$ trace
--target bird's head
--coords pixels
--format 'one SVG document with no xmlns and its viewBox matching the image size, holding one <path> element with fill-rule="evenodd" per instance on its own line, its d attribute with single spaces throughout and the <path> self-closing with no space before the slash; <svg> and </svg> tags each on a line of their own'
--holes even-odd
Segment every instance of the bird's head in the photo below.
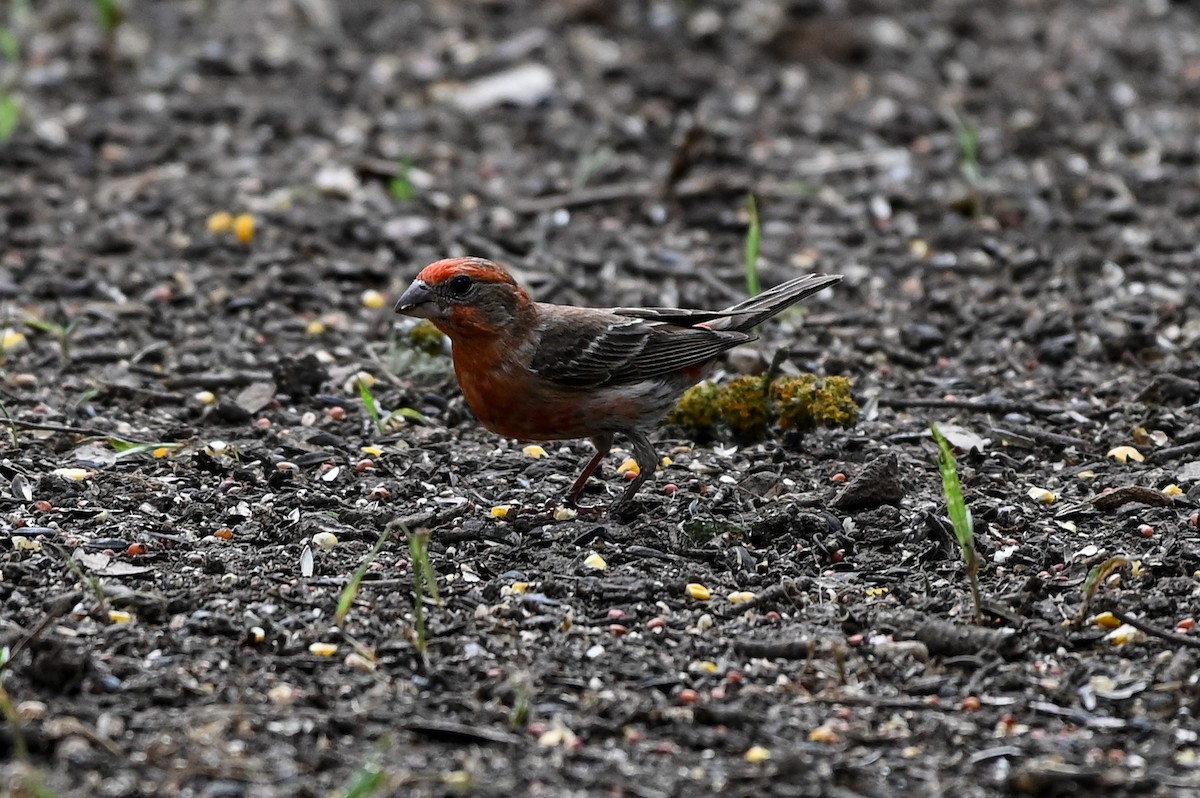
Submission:
<svg viewBox="0 0 1200 798">
<path fill-rule="evenodd" d="M 466 257 L 441 260 L 426 266 L 397 300 L 395 311 L 401 314 L 430 320 L 452 339 L 482 335 L 492 335 L 508 328 L 532 304 L 529 296 L 503 267 L 486 259 Z"/>
</svg>

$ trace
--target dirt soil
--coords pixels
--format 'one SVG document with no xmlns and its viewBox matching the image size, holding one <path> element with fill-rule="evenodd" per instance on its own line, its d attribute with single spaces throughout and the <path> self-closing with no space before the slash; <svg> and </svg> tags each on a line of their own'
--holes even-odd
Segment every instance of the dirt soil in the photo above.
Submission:
<svg viewBox="0 0 1200 798">
<path fill-rule="evenodd" d="M 20 51 L 0 67 L 4 91 L 22 102 L 20 125 L 0 153 L 0 283 L 4 312 L 0 633 L 9 719 L 0 731 L 0 794 L 74 796 L 589 795 L 608 796 L 1199 795 L 1200 425 L 1200 10 L 1172 0 L 546 2 L 129 1 L 127 19 L 108 36 L 91 3 L 47 1 L 8 22 Z M 783 371 L 849 376 L 864 411 L 855 427 L 748 442 L 663 428 L 656 445 L 670 459 L 627 515 L 557 518 L 551 510 L 591 451 L 586 441 L 549 445 L 540 459 L 475 424 L 454 383 L 445 349 L 421 350 L 389 304 L 428 261 L 475 254 L 507 262 L 540 299 L 576 304 L 722 306 L 742 298 L 749 193 L 761 211 L 763 284 L 815 270 L 845 274 L 845 282 L 763 328 L 763 340 L 727 358 L 725 373 L 759 371 L 781 351 Z M 951 435 L 974 520 L 985 614 L 974 624 L 966 571 L 946 518 L 930 423 Z M 414 613 L 414 565 L 404 530 L 426 530 L 441 601 L 423 601 L 424 636 Z M 416 411 L 381 432 L 353 383 L 358 371 L 372 374 L 377 407 Z M 588 489 L 597 504 L 622 490 L 618 451 Z M 337 622 L 338 599 L 387 529 L 346 618 Z M 1120 561 L 1083 608 L 1088 570 L 1118 554 Z"/>
</svg>

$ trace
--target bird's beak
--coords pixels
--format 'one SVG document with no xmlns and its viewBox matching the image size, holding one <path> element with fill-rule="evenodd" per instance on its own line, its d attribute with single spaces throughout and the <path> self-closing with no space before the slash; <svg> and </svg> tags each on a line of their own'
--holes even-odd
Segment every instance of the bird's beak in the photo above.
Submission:
<svg viewBox="0 0 1200 798">
<path fill-rule="evenodd" d="M 406 289 L 396 302 L 394 309 L 396 313 L 418 318 L 435 319 L 444 315 L 438 305 L 434 294 L 428 284 L 421 279 L 417 279 Z"/>
</svg>

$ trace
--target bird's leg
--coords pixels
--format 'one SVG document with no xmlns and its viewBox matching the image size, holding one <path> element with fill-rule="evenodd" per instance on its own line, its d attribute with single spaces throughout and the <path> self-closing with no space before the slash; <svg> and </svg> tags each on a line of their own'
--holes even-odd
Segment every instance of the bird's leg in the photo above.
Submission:
<svg viewBox="0 0 1200 798">
<path fill-rule="evenodd" d="M 586 486 L 588 480 L 612 448 L 614 437 L 611 433 L 593 437 L 591 441 L 597 450 L 595 455 L 587 462 L 579 476 L 568 491 L 566 498 L 566 505 L 571 508 L 578 509 L 590 509 L 588 508 L 581 508 L 578 502 Z"/>
<path fill-rule="evenodd" d="M 658 461 L 657 455 L 649 438 L 643 433 L 637 430 L 626 433 L 633 448 L 634 458 L 638 465 L 639 472 L 619 498 L 613 502 L 609 509 L 610 514 L 616 512 L 637 494 L 639 488 L 656 472 Z"/>
</svg>

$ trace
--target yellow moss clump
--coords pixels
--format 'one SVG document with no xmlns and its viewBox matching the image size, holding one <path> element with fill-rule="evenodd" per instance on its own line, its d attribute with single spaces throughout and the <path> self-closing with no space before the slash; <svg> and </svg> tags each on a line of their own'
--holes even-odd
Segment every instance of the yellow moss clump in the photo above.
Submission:
<svg viewBox="0 0 1200 798">
<path fill-rule="evenodd" d="M 747 439 L 761 438 L 766 434 L 772 419 L 769 385 L 767 377 L 743 376 L 734 379 L 720 389 L 719 405 L 722 419 L 726 425 L 736 437 Z"/>
<path fill-rule="evenodd" d="M 809 374 L 796 377 L 779 377 L 770 381 L 767 376 L 741 376 L 720 387 L 708 382 L 702 383 L 687 390 L 665 421 L 708 434 L 723 426 L 740 439 L 754 439 L 763 437 L 773 423 L 781 430 L 807 432 L 822 426 L 851 427 L 857 419 L 859 408 L 852 395 L 850 380 L 844 377 L 819 377 Z"/>
<path fill-rule="evenodd" d="M 411 328 L 408 334 L 411 344 L 417 349 L 430 355 L 437 355 L 443 352 L 445 335 L 428 319 L 422 319 Z"/>
<path fill-rule="evenodd" d="M 717 385 L 707 380 L 688 389 L 669 413 L 665 419 L 667 423 L 707 431 L 715 427 L 720 422 L 720 407 L 719 402 L 721 391 Z"/>
<path fill-rule="evenodd" d="M 775 403 L 779 426 L 784 430 L 810 431 L 820 426 L 833 426 L 848 427 L 853 425 L 857 419 L 859 408 L 853 398 L 849 379 L 844 377 L 827 377 L 822 380 L 813 375 L 809 374 L 798 377 L 782 377 L 775 380 L 771 387 L 771 397 Z"/>
</svg>

